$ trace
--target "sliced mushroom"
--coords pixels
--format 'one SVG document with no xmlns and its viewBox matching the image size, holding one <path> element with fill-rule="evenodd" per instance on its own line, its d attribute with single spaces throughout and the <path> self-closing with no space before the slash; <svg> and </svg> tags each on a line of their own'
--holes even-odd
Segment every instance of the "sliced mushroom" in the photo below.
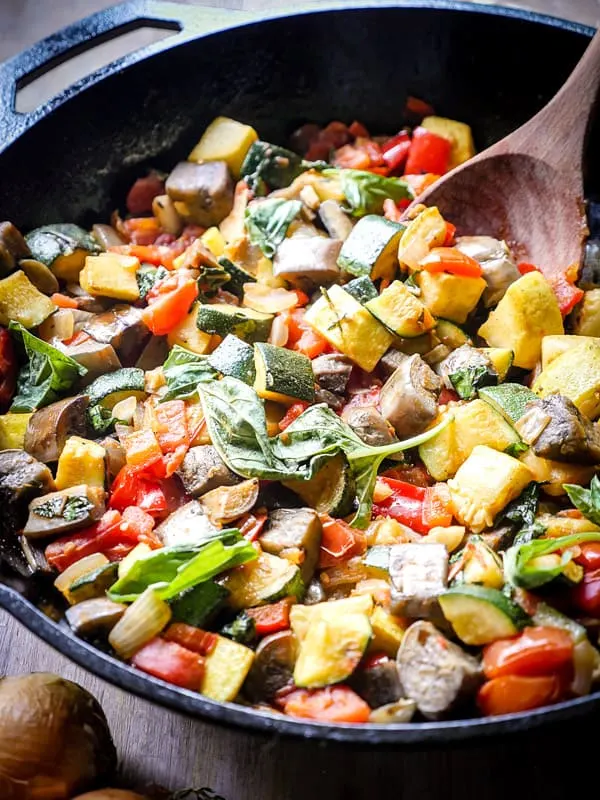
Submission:
<svg viewBox="0 0 600 800">
<path fill-rule="evenodd" d="M 487 236 L 463 236 L 456 239 L 456 248 L 480 263 L 487 286 L 482 296 L 485 307 L 488 308 L 495 305 L 501 300 L 509 286 L 521 277 L 506 242 Z"/>
<path fill-rule="evenodd" d="M 79 344 L 66 345 L 57 342 L 56 345 L 60 350 L 86 368 L 87 372 L 80 380 L 80 386 L 87 386 L 100 375 L 120 369 L 122 365 L 112 345 L 89 339 Z"/>
<path fill-rule="evenodd" d="M 583 464 L 600 464 L 600 428 L 581 414 L 571 400 L 559 394 L 552 394 L 547 397 L 527 403 L 525 415 L 519 421 L 519 431 L 524 439 L 531 445 L 536 456 L 556 461 Z"/>
<path fill-rule="evenodd" d="M 397 658 L 400 680 L 405 693 L 410 698 L 414 700 L 419 711 L 428 719 L 440 719 L 447 715 L 462 703 L 472 699 L 481 681 L 481 670 L 477 659 L 463 651 L 460 647 L 449 640 L 429 622 L 420 621 L 412 624 L 405 633 L 399 649 Z"/>
<path fill-rule="evenodd" d="M 54 403 L 34 412 L 29 420 L 24 439 L 24 450 L 40 461 L 47 463 L 57 461 L 68 437 L 72 435 L 85 436 L 86 432 L 86 422 L 85 415 L 89 402 L 86 395 L 78 395 Z"/>
<path fill-rule="evenodd" d="M 27 258 L 31 255 L 29 248 L 24 238 L 20 232 L 11 222 L 5 221 L 0 224 L 0 276 L 15 270 L 20 259 Z"/>
<path fill-rule="evenodd" d="M 150 333 L 141 317 L 142 310 L 125 304 L 118 304 L 109 310 L 96 315 L 84 325 L 83 330 L 98 342 L 112 345 L 118 356 L 123 366 L 131 366 L 140 354 Z"/>
<path fill-rule="evenodd" d="M 171 173 L 166 182 L 166 193 L 174 201 L 177 212 L 198 224 L 207 227 L 219 224 L 232 211 L 234 186 L 227 164 L 223 161 L 213 161 L 200 164 L 188 161 L 179 163 Z"/>
<path fill-rule="evenodd" d="M 335 394 L 344 394 L 346 390 L 352 370 L 352 362 L 347 356 L 340 354 L 327 354 L 315 358 L 312 362 L 314 377 L 321 388 Z"/>
<path fill-rule="evenodd" d="M 342 418 L 355 432 L 364 443 L 371 446 L 380 446 L 392 443 L 395 439 L 394 433 L 382 415 L 377 410 L 374 406 L 357 406 L 353 407 L 347 407 L 342 414 Z"/>
<path fill-rule="evenodd" d="M 344 398 L 325 389 L 317 388 L 315 391 L 315 403 L 324 403 L 335 411 L 341 411 L 344 406 L 345 402 Z"/>
<path fill-rule="evenodd" d="M 253 508 L 258 498 L 259 490 L 259 482 L 256 477 L 231 486 L 222 486 L 204 494 L 200 499 L 201 504 L 213 524 L 220 525 L 234 521 Z"/>
<path fill-rule="evenodd" d="M 259 540 L 263 550 L 273 555 L 284 557 L 290 557 L 294 562 L 299 564 L 305 586 L 312 578 L 318 561 L 322 534 L 322 526 L 317 512 L 310 508 L 287 509 L 283 508 L 271 512 L 267 530 L 261 535 Z"/>
<path fill-rule="evenodd" d="M 408 438 L 423 432 L 437 416 L 438 410 L 437 400 L 442 388 L 441 380 L 418 355 L 413 355 L 401 363 L 382 388 L 380 398 L 380 408 L 383 416 L 393 427 L 399 439 Z"/>
<path fill-rule="evenodd" d="M 188 451 L 177 473 L 181 479 L 187 493 L 194 497 L 198 497 L 221 486 L 232 486 L 240 482 L 242 478 L 230 470 L 220 457 L 216 449 L 210 445 L 201 445 L 192 448 Z"/>
<path fill-rule="evenodd" d="M 80 636 L 85 636 L 109 631 L 119 620 L 125 612 L 127 607 L 122 604 L 113 602 L 105 597 L 96 597 L 76 604 L 67 609 L 65 615 L 68 623 L 75 633 Z"/>
<path fill-rule="evenodd" d="M 34 499 L 29 506 L 29 516 L 23 532 L 25 536 L 35 539 L 61 535 L 82 527 L 88 526 L 99 519 L 105 512 L 105 493 L 103 489 L 82 484 Z"/>
<path fill-rule="evenodd" d="M 298 235 L 284 239 L 278 249 L 273 262 L 273 275 L 284 279 L 295 285 L 302 287 L 308 287 L 334 281 L 339 277 L 340 271 L 337 262 L 342 243 L 340 240 L 329 239 L 322 236 L 310 236 Z"/>
<path fill-rule="evenodd" d="M 272 702 L 279 691 L 289 686 L 293 686 L 293 672 L 297 656 L 298 645 L 295 637 L 290 629 L 266 636 L 257 647 L 253 664 L 243 688 L 253 702 Z"/>
<path fill-rule="evenodd" d="M 378 364 L 378 368 L 384 378 L 388 378 L 410 357 L 400 350 L 395 348 L 390 348 L 381 358 Z"/>
<path fill-rule="evenodd" d="M 342 209 L 341 205 L 334 200 L 329 199 L 320 204 L 318 213 L 322 223 L 331 238 L 342 241 L 346 239 L 352 230 L 353 226 L 351 219 Z"/>
<path fill-rule="evenodd" d="M 218 530 L 212 523 L 198 500 L 194 500 L 182 506 L 174 512 L 157 527 L 154 532 L 164 546 L 180 545 L 193 545 L 205 542 L 218 535 Z"/>
</svg>

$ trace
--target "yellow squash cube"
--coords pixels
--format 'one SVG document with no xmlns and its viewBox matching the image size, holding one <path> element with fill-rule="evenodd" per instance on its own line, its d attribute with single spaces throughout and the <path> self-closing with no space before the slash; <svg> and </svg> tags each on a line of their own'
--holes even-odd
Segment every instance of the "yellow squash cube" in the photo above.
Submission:
<svg viewBox="0 0 600 800">
<path fill-rule="evenodd" d="M 485 280 L 480 277 L 468 277 L 453 275 L 444 272 L 434 273 L 422 271 L 416 275 L 416 281 L 421 291 L 420 299 L 433 315 L 460 324 L 465 322 L 469 314 L 476 306 L 487 285 Z"/>
<path fill-rule="evenodd" d="M 214 226 L 207 229 L 204 234 L 200 237 L 201 241 L 212 253 L 217 258 L 223 255 L 225 250 L 226 242 L 221 232 L 218 227 Z"/>
<path fill-rule="evenodd" d="M 209 353 L 211 350 L 212 335 L 198 329 L 196 322 L 198 309 L 198 302 L 194 302 L 191 310 L 185 318 L 168 333 L 167 340 L 170 347 L 178 345 L 197 354 L 202 355 Z"/>
<path fill-rule="evenodd" d="M 423 119 L 421 126 L 432 132 L 449 140 L 452 144 L 451 154 L 449 167 L 451 169 L 472 158 L 475 154 L 475 150 L 472 132 L 470 126 L 466 123 L 442 117 L 434 116 L 428 116 Z"/>
<path fill-rule="evenodd" d="M 136 277 L 136 273 L 140 266 L 139 260 L 135 257 L 114 253 L 104 253 L 97 256 L 88 256 L 79 277 L 81 287 L 90 295 L 107 297 L 130 302 L 136 302 L 139 298 L 139 289 Z"/>
<path fill-rule="evenodd" d="M 220 116 L 216 118 L 207 128 L 200 140 L 189 155 L 188 160 L 197 162 L 210 161 L 225 161 L 235 178 L 239 177 L 243 161 L 252 143 L 258 139 L 256 131 L 250 126 L 229 118 Z"/>
<path fill-rule="evenodd" d="M 24 439 L 29 420 L 32 414 L 28 413 L 8 413 L 0 416 L 0 450 L 11 449 L 24 449 Z"/>
<path fill-rule="evenodd" d="M 507 454 L 479 444 L 459 469 L 454 478 L 448 481 L 457 520 L 472 531 L 478 533 L 493 525 L 494 520 L 510 501 L 516 498 L 533 479 L 531 471 L 521 462 Z"/>
<path fill-rule="evenodd" d="M 95 442 L 76 436 L 70 436 L 66 443 L 59 458 L 55 482 L 57 490 L 65 489 L 82 484 L 95 487 L 104 488 L 105 482 L 105 448 Z"/>
<path fill-rule="evenodd" d="M 206 696 L 221 702 L 233 701 L 239 692 L 252 665 L 254 658 L 254 653 L 251 649 L 224 637 L 218 636 L 216 646 L 206 658 L 205 665 L 205 672 L 200 692 Z"/>
<path fill-rule="evenodd" d="M 333 285 L 327 291 L 308 311 L 305 317 L 306 321 L 336 348 L 346 355 L 367 372 L 371 372 L 393 341 L 393 337 L 375 318 L 365 307 L 338 285 Z"/>
<path fill-rule="evenodd" d="M 569 398 L 585 416 L 591 419 L 596 419 L 600 414 L 600 344 L 594 340 L 588 340 L 577 347 L 567 351 L 553 360 L 549 366 L 542 371 L 532 386 L 534 392 L 542 397 L 557 392 Z"/>
<path fill-rule="evenodd" d="M 12 321 L 21 323 L 25 328 L 33 328 L 40 324 L 51 314 L 55 311 L 56 307 L 47 296 L 41 293 L 30 281 L 21 269 L 0 281 L 0 324 L 6 326 Z"/>
</svg>

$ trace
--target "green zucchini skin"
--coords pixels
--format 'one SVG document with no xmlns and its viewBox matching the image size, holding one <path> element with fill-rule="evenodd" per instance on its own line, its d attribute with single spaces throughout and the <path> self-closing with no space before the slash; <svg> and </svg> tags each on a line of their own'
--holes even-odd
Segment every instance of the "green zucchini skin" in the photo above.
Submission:
<svg viewBox="0 0 600 800">
<path fill-rule="evenodd" d="M 102 250 L 93 237 L 86 231 L 75 224 L 65 223 L 42 226 L 32 231 L 24 237 L 31 252 L 32 257 L 49 267 L 61 256 L 69 256 L 77 250 L 83 250 L 91 254 L 98 254 Z"/>
<path fill-rule="evenodd" d="M 269 336 L 273 319 L 273 315 L 263 314 L 246 308 L 221 304 L 199 304 L 197 315 L 197 327 L 206 333 L 215 334 L 225 337 L 229 334 L 233 334 L 247 342 L 265 342 Z"/>
<path fill-rule="evenodd" d="M 346 292 L 352 296 L 363 305 L 369 301 L 378 297 L 378 289 L 368 275 L 362 275 L 350 281 L 343 287 Z"/>
<path fill-rule="evenodd" d="M 233 334 L 228 334 L 225 338 L 208 358 L 209 364 L 220 373 L 241 380 L 249 385 L 253 385 L 256 375 L 254 360 L 254 350 L 251 346 Z"/>
<path fill-rule="evenodd" d="M 255 365 L 256 369 L 255 388 L 258 394 L 263 398 L 282 402 L 298 400 L 309 402 L 315 401 L 315 380 L 311 362 L 307 357 L 300 353 L 281 347 L 265 343 L 255 343 Z"/>
<path fill-rule="evenodd" d="M 244 292 L 243 287 L 244 283 L 252 283 L 256 282 L 256 278 L 252 274 L 230 260 L 224 257 L 219 257 L 218 262 L 230 276 L 229 280 L 225 283 L 223 288 L 233 294 L 241 300 Z"/>
<path fill-rule="evenodd" d="M 90 401 L 90 406 L 97 405 L 113 394 L 123 392 L 145 392 L 145 376 L 143 370 L 135 367 L 126 367 L 100 376 L 93 381 L 87 388 L 86 392 Z"/>
</svg>

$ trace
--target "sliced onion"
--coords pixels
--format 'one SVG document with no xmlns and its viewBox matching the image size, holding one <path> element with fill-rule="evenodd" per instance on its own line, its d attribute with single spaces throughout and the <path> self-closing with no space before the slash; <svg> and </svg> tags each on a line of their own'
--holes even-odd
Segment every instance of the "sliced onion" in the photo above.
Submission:
<svg viewBox="0 0 600 800">
<path fill-rule="evenodd" d="M 39 326 L 38 331 L 38 336 L 46 342 L 51 342 L 56 339 L 61 341 L 70 339 L 74 334 L 75 319 L 72 309 L 58 309 Z"/>
<path fill-rule="evenodd" d="M 534 407 L 526 412 L 518 421 L 515 425 L 515 429 L 526 444 L 531 445 L 535 443 L 552 420 L 550 416 L 540 409 Z"/>
<path fill-rule="evenodd" d="M 72 564 L 58 576 L 54 583 L 55 587 L 64 594 L 68 591 L 71 586 L 80 578 L 104 566 L 109 563 L 108 557 L 100 553 L 95 553 L 78 560 Z"/>
<path fill-rule="evenodd" d="M 282 288 L 273 288 L 256 283 L 246 283 L 244 286 L 244 298 L 243 305 L 256 311 L 263 313 L 269 313 L 273 314 L 291 309 L 298 304 L 298 297 L 296 293 Z"/>
<path fill-rule="evenodd" d="M 110 247 L 123 245 L 125 241 L 119 234 L 115 228 L 109 225 L 103 224 L 95 224 L 92 229 L 93 236 L 103 249 L 106 250 Z"/>
<path fill-rule="evenodd" d="M 144 645 L 160 633 L 171 619 L 171 610 L 169 606 L 152 588 L 148 588 L 135 600 L 112 630 L 109 636 L 109 643 L 122 658 L 129 659 Z"/>
<path fill-rule="evenodd" d="M 136 396 L 130 396 L 116 403 L 112 410 L 113 416 L 117 419 L 127 423 L 131 422 L 137 409 L 138 402 Z"/>
<path fill-rule="evenodd" d="M 283 347 L 287 344 L 289 337 L 289 330 L 288 323 L 285 317 L 281 315 L 276 315 L 272 324 L 271 331 L 268 338 L 268 342 L 273 345 Z"/>
</svg>

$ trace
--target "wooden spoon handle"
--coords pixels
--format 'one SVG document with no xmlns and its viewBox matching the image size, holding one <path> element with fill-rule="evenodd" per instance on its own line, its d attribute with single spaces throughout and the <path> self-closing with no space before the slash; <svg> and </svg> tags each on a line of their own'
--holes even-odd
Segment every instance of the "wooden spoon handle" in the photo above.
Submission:
<svg viewBox="0 0 600 800">
<path fill-rule="evenodd" d="M 585 137 L 589 122 L 600 88 L 600 30 L 598 30 L 572 74 L 555 96 L 542 110 L 523 126 L 491 148 L 497 153 L 518 152 L 528 154 L 547 162 L 560 172 L 575 170 L 580 171 Z"/>
</svg>

